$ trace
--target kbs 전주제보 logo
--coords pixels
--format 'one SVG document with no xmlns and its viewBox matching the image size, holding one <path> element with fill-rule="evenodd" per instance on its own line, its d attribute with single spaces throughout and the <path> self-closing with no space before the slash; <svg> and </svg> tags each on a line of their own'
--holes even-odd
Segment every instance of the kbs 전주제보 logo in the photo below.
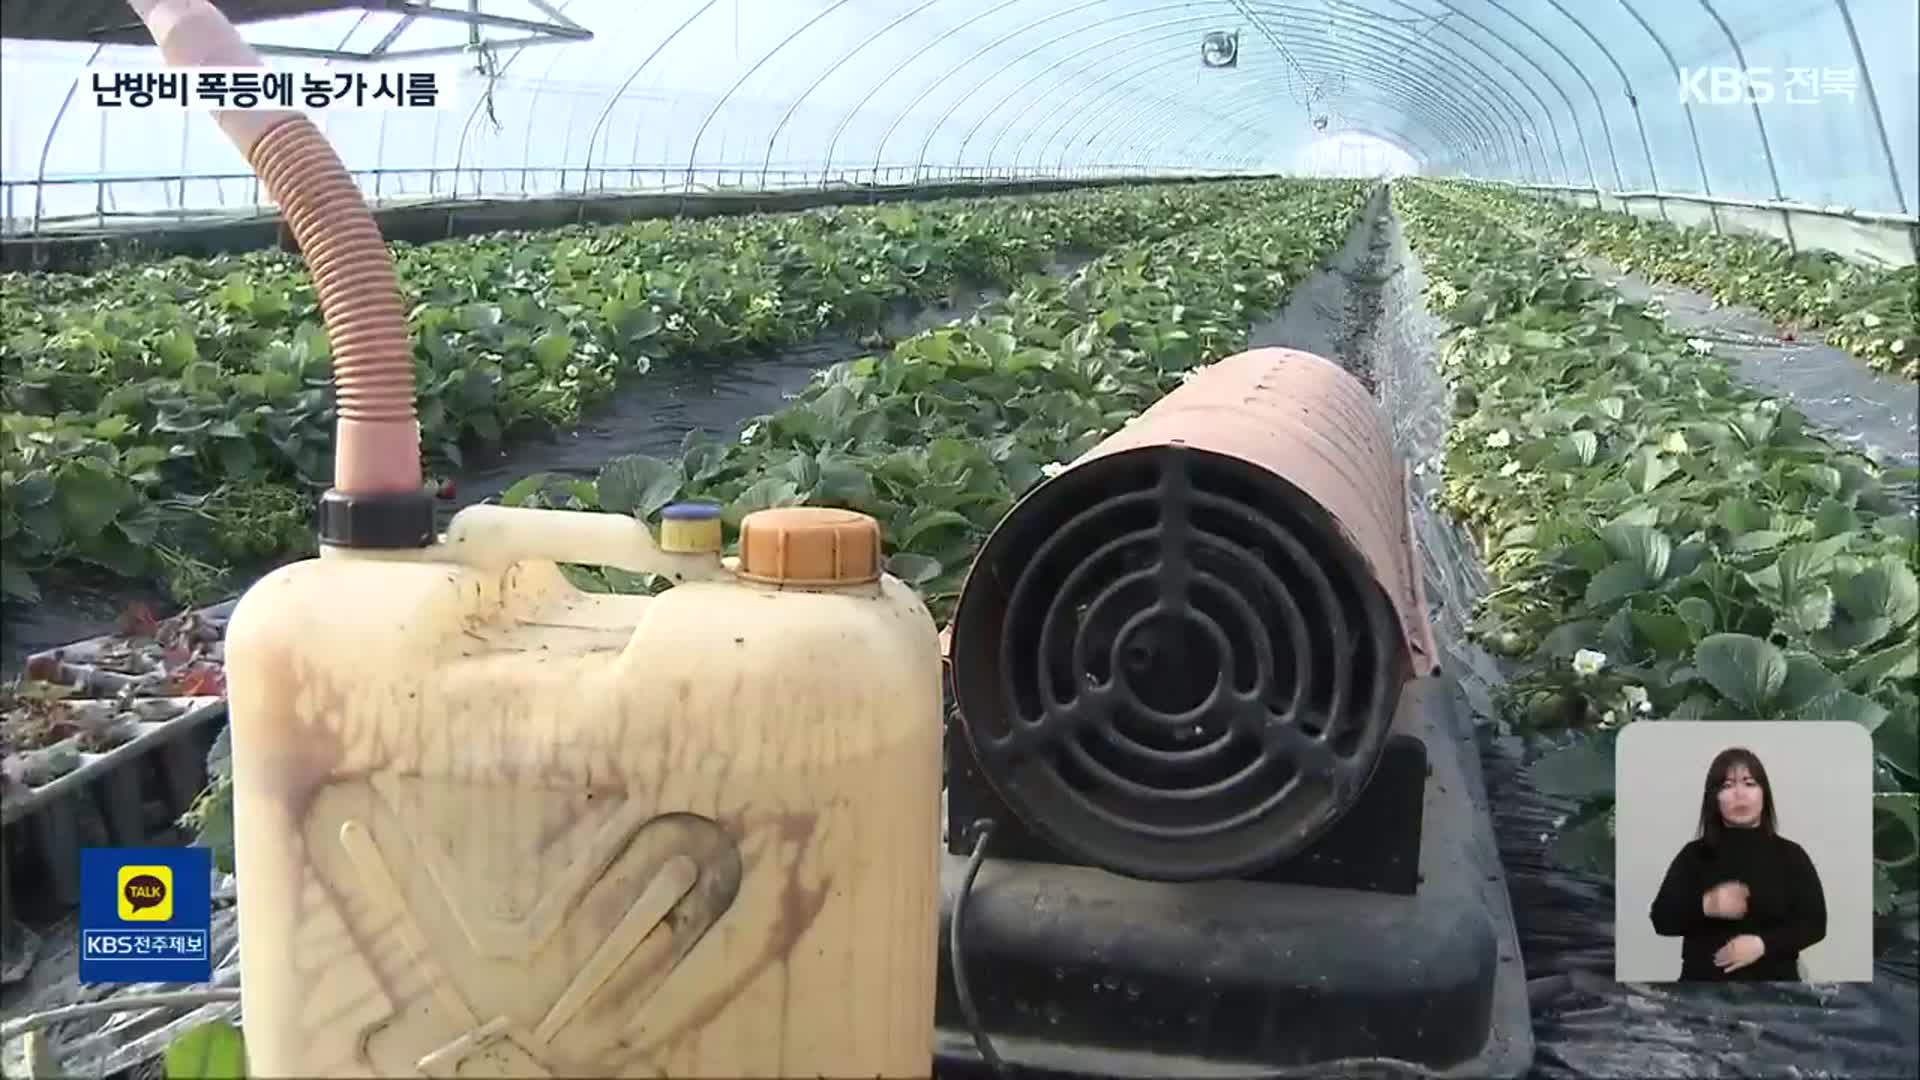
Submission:
<svg viewBox="0 0 1920 1080">
<path fill-rule="evenodd" d="M 208 848 L 90 848 L 81 850 L 80 956 L 79 975 L 82 983 L 168 982 L 199 983 L 211 980 L 210 942 L 212 865 Z"/>
</svg>

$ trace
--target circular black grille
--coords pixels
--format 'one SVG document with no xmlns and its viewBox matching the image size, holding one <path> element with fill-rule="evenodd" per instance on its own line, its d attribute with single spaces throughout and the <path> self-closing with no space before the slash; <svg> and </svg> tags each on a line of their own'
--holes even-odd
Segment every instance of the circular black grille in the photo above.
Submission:
<svg viewBox="0 0 1920 1080">
<path fill-rule="evenodd" d="M 1407 665 L 1394 609 L 1352 545 L 1341 539 L 1329 515 L 1282 478 L 1239 459 L 1175 446 L 1155 446 L 1096 459 L 1049 482 L 1015 508 L 987 543 L 963 592 L 954 623 L 953 680 L 965 735 L 989 783 L 1031 829 L 1073 858 L 1132 876 L 1166 881 L 1248 875 L 1296 853 L 1339 818 L 1369 780 L 1390 726 Z"/>
</svg>

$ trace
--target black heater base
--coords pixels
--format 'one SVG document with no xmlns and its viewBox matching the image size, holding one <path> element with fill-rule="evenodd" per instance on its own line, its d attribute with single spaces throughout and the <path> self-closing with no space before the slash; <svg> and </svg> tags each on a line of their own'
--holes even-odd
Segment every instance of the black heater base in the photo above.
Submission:
<svg viewBox="0 0 1920 1080">
<path fill-rule="evenodd" d="M 1162 883 L 1129 879 L 1088 867 L 988 857 L 967 901 L 961 946 L 973 1000 L 1000 1056 L 1027 1076 L 1186 1077 L 1341 1074 L 1344 1063 L 1380 1075 L 1382 1062 L 1404 1062 L 1407 1074 L 1514 1078 L 1526 1072 L 1533 1050 L 1523 967 L 1473 742 L 1442 681 L 1424 678 L 1408 686 L 1394 724 L 1395 735 L 1422 746 L 1416 889 L 1383 892 L 1379 882 L 1336 887 L 1301 881 L 1329 868 L 1308 863 L 1264 880 Z M 954 991 L 946 928 L 968 859 L 945 855 L 936 1064 L 939 1075 L 985 1075 Z M 1410 821 L 1384 816 L 1385 800 L 1375 812 L 1357 804 L 1337 831 L 1365 826 L 1386 849 Z M 1391 750 L 1379 776 L 1389 794 L 1404 787 L 1392 778 L 1412 766 L 1412 750 Z M 1332 874 L 1353 879 L 1366 860 L 1349 860 Z M 997 851 L 1008 827 L 1003 811 L 988 851 Z M 957 830 L 972 820 L 953 804 L 948 815 Z"/>
</svg>

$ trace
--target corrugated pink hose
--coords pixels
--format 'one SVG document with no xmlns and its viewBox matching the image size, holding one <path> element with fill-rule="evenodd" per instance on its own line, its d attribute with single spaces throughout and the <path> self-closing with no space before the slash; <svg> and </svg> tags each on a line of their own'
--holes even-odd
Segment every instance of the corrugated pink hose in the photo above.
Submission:
<svg viewBox="0 0 1920 1080">
<path fill-rule="evenodd" d="M 343 163 L 320 130 L 301 112 L 218 110 L 214 118 L 254 168 L 279 208 L 308 264 L 330 340 L 337 404 L 334 487 L 340 495 L 356 498 L 419 494 L 423 485 L 410 338 L 393 262 L 371 213 Z M 170 66 L 266 67 L 261 58 L 208 0 L 127 0 L 149 30 Z"/>
</svg>

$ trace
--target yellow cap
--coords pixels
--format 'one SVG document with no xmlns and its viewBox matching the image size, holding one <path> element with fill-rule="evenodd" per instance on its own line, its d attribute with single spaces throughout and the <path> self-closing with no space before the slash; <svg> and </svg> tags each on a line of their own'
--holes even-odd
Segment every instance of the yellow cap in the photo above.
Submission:
<svg viewBox="0 0 1920 1080">
<path fill-rule="evenodd" d="M 847 510 L 815 507 L 786 507 L 758 511 L 747 515 L 741 523 L 738 575 L 751 581 L 787 585 L 849 585 L 875 582 L 881 574 L 881 536 L 878 522 L 870 516 Z"/>
<path fill-rule="evenodd" d="M 679 503 L 663 508 L 660 535 L 660 547 L 662 551 L 674 554 L 718 553 L 724 544 L 719 505 L 696 503 Z"/>
</svg>

